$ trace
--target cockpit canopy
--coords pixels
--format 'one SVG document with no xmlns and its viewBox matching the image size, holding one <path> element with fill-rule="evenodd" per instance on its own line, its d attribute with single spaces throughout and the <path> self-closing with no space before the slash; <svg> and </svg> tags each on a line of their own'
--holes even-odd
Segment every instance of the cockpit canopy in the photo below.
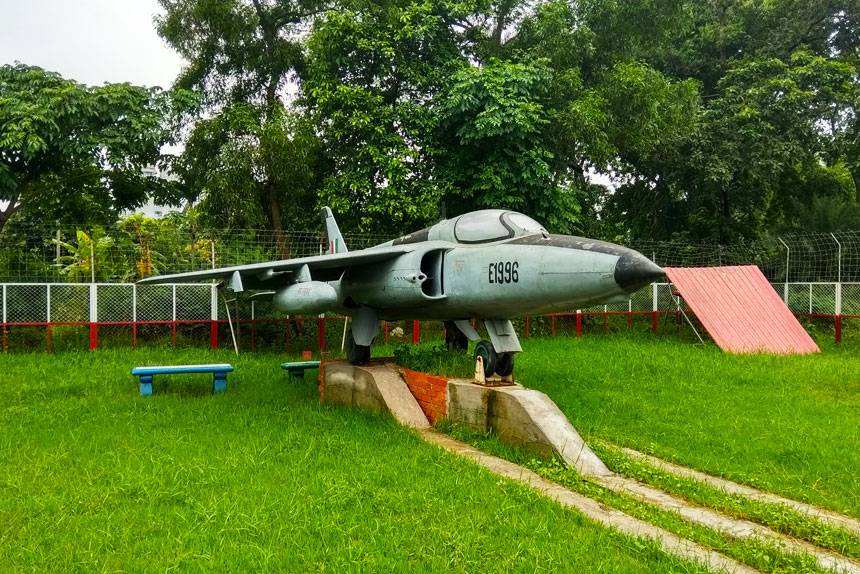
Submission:
<svg viewBox="0 0 860 574">
<path fill-rule="evenodd" d="M 502 210 L 483 210 L 465 214 L 455 219 L 454 226 L 454 240 L 458 243 L 471 244 L 488 243 L 534 233 L 547 233 L 544 227 L 529 217 L 520 213 Z"/>
<path fill-rule="evenodd" d="M 489 243 L 537 233 L 548 235 L 546 229 L 537 222 L 529 217 L 520 213 L 504 210 L 482 210 L 468 213 L 452 219 L 443 221 L 432 226 L 394 240 L 389 244 L 396 245 L 419 243 L 426 241 L 443 241 L 451 243 L 468 244 L 478 244 Z"/>
</svg>

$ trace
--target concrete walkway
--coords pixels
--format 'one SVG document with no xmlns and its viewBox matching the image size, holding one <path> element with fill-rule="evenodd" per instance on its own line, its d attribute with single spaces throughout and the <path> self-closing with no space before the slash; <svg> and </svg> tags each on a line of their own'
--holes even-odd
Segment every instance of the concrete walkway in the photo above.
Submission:
<svg viewBox="0 0 860 574">
<path fill-rule="evenodd" d="M 757 539 L 773 545 L 785 552 L 797 554 L 808 554 L 816 559 L 819 565 L 825 569 L 851 574 L 860 574 L 860 564 L 831 551 L 823 549 L 808 542 L 796 539 L 773 530 L 765 526 L 746 520 L 734 518 L 717 511 L 697 505 L 631 478 L 616 475 L 609 477 L 588 477 L 589 480 L 610 490 L 627 495 L 660 508 L 677 514 L 687 521 L 695 523 L 730 537 L 740 539 Z"/>
<path fill-rule="evenodd" d="M 810 504 L 801 502 L 759 490 L 753 487 L 741 484 L 668 462 L 663 460 L 628 448 L 620 448 L 624 454 L 632 458 L 679 477 L 694 479 L 733 495 L 739 495 L 755 501 L 786 506 L 798 512 L 809 516 L 833 527 L 845 529 L 855 535 L 860 536 L 860 520 L 826 509 Z"/>
<path fill-rule="evenodd" d="M 499 476 L 515 480 L 529 486 L 563 506 L 576 509 L 590 519 L 606 527 L 613 528 L 626 535 L 637 537 L 645 537 L 655 540 L 665 552 L 684 559 L 705 564 L 714 571 L 736 574 L 754 574 L 758 571 L 712 550 L 644 521 L 637 519 L 543 478 L 528 469 L 478 450 L 431 429 L 419 430 L 421 436 L 429 442 L 473 461 Z"/>
</svg>

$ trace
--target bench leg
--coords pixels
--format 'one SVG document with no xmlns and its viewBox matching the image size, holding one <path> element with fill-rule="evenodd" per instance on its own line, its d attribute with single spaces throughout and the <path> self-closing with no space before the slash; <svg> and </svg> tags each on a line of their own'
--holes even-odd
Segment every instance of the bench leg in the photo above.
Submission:
<svg viewBox="0 0 860 574">
<path fill-rule="evenodd" d="M 290 371 L 290 381 L 293 383 L 299 383 L 303 382 L 304 378 L 304 370 L 298 371 L 292 370 L 294 371 Z"/>
<path fill-rule="evenodd" d="M 139 388 L 141 396 L 152 396 L 152 385 L 153 375 L 139 375 Z"/>
<path fill-rule="evenodd" d="M 213 373 L 213 393 L 217 393 L 222 392 L 226 390 L 226 383 L 227 373 Z"/>
</svg>

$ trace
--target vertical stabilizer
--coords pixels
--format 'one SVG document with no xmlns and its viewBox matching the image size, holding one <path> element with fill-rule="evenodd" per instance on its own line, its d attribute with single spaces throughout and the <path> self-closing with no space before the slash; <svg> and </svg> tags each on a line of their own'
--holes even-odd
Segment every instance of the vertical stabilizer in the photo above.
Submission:
<svg viewBox="0 0 860 574">
<path fill-rule="evenodd" d="M 321 211 L 321 217 L 325 232 L 328 248 L 327 254 L 340 253 L 344 253 L 348 251 L 347 247 L 344 241 L 330 207 L 324 207 Z"/>
</svg>

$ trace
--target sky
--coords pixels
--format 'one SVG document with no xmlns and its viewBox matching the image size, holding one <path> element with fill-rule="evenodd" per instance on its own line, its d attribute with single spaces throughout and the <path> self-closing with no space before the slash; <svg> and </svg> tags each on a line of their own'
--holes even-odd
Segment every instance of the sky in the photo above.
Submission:
<svg viewBox="0 0 860 574">
<path fill-rule="evenodd" d="M 183 62 L 158 36 L 153 25 L 153 16 L 161 10 L 155 0 L 0 0 L 0 65 L 19 62 L 57 72 L 65 78 L 91 85 L 107 83 L 128 82 L 139 85 L 169 87 L 181 69 Z"/>
</svg>

